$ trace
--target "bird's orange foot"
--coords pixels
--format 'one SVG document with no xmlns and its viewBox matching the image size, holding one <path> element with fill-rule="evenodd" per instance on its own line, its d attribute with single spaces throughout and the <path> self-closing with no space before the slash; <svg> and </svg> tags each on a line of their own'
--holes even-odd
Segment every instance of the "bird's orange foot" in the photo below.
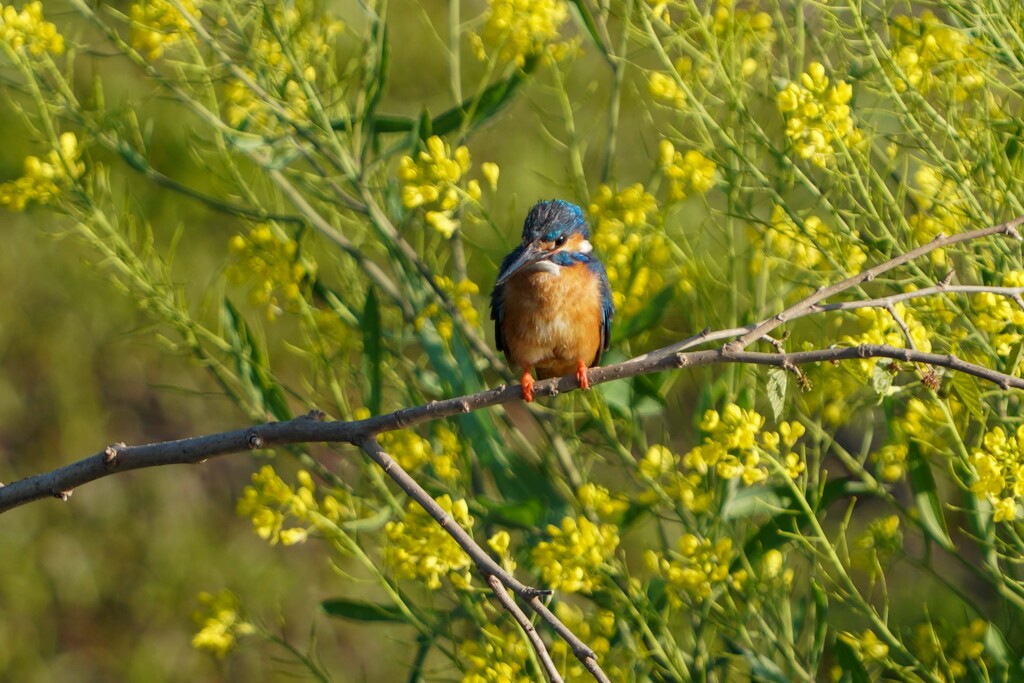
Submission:
<svg viewBox="0 0 1024 683">
<path fill-rule="evenodd" d="M 527 402 L 533 402 L 534 398 L 534 380 L 529 371 L 525 371 L 521 379 L 522 389 L 522 397 Z"/>
<path fill-rule="evenodd" d="M 587 372 L 587 366 L 583 361 L 579 361 L 577 367 L 576 376 L 579 382 L 581 389 L 586 390 L 590 390 L 590 384 Z"/>
</svg>

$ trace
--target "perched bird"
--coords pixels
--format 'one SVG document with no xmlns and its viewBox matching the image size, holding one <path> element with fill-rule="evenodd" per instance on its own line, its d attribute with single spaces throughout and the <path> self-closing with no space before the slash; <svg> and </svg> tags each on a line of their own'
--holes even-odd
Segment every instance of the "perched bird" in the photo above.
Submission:
<svg viewBox="0 0 1024 683">
<path fill-rule="evenodd" d="M 590 389 L 587 368 L 599 362 L 603 351 L 608 348 L 614 308 L 606 270 L 593 252 L 587 223 L 579 206 L 560 200 L 538 202 L 530 211 L 524 223 L 522 243 L 503 260 L 491 298 L 491 316 L 495 323 L 496 346 L 510 362 L 522 370 L 522 396 L 528 402 L 533 400 L 533 370 L 542 379 L 575 373 L 581 388 Z"/>
</svg>

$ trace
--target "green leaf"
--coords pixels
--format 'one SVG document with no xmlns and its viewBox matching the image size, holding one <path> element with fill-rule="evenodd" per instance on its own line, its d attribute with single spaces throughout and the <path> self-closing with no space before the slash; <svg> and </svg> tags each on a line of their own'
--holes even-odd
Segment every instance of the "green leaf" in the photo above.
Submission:
<svg viewBox="0 0 1024 683">
<path fill-rule="evenodd" d="M 395 605 L 386 605 L 343 598 L 335 598 L 321 602 L 321 607 L 327 615 L 336 618 L 364 622 L 376 622 L 409 623 L 408 617 Z"/>
<path fill-rule="evenodd" d="M 498 501 L 480 495 L 478 501 L 488 510 L 487 521 L 493 523 L 498 523 L 504 526 L 526 529 L 534 529 L 541 525 L 544 520 L 545 510 L 541 502 L 534 498 L 511 501 Z"/>
<path fill-rule="evenodd" d="M 893 381 L 893 375 L 890 369 L 890 364 L 879 362 L 874 365 L 871 382 L 873 390 L 880 397 L 887 396 L 892 385 Z"/>
<path fill-rule="evenodd" d="M 1005 670 L 1013 664 L 1013 654 L 1001 632 L 994 624 L 989 623 L 985 634 L 982 640 L 986 658 L 990 660 L 998 667 Z"/>
<path fill-rule="evenodd" d="M 926 458 L 921 453 L 916 443 L 912 441 L 909 446 L 908 454 L 909 477 L 921 523 L 931 536 L 949 551 L 954 551 L 954 545 L 949 535 L 943 514 L 941 501 L 937 492 L 935 481 Z"/>
<path fill-rule="evenodd" d="M 373 286 L 367 292 L 364 308 L 362 326 L 363 333 L 364 363 L 366 367 L 366 378 L 369 385 L 369 398 L 367 406 L 373 415 L 379 415 L 381 411 L 382 395 L 382 369 L 383 345 L 379 304 Z"/>
<path fill-rule="evenodd" d="M 767 392 L 774 419 L 777 423 L 781 418 L 784 410 L 788 379 L 788 373 L 785 369 L 778 367 L 770 367 L 768 371 Z"/>
<path fill-rule="evenodd" d="M 669 303 L 674 297 L 674 286 L 670 284 L 654 295 L 638 313 L 617 327 L 613 325 L 612 336 L 613 344 L 653 328 L 659 324 L 665 313 Z"/>
<path fill-rule="evenodd" d="M 957 397 L 973 418 L 981 422 L 985 421 L 983 406 L 982 392 L 977 379 L 964 373 L 954 372 L 949 377 L 949 391 Z"/>
<path fill-rule="evenodd" d="M 269 368 L 269 363 L 261 346 L 237 308 L 225 296 L 221 310 L 225 340 L 229 343 L 238 378 L 251 401 L 262 406 L 264 410 L 280 421 L 291 419 L 292 415 L 280 386 L 272 377 Z"/>
</svg>

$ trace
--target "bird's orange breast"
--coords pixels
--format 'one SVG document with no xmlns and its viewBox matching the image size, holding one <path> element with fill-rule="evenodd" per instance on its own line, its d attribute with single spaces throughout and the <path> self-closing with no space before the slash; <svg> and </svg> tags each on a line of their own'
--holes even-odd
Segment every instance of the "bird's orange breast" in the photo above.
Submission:
<svg viewBox="0 0 1024 683">
<path fill-rule="evenodd" d="M 505 286 L 501 308 L 502 331 L 508 358 L 525 371 L 535 368 L 539 378 L 565 375 L 575 372 L 580 361 L 589 367 L 596 361 L 600 349 L 602 324 L 600 283 L 597 277 L 583 263 L 559 269 L 557 273 L 541 270 L 518 273 Z"/>
</svg>

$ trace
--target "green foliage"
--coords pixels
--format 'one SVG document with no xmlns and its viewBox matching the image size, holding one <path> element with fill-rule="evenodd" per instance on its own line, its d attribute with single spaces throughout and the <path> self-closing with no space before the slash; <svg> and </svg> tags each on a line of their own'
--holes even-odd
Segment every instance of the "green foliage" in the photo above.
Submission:
<svg viewBox="0 0 1024 683">
<path fill-rule="evenodd" d="M 6 159 L 0 206 L 54 219 L 150 323 L 180 372 L 195 372 L 253 421 L 282 420 L 315 407 L 345 421 L 481 390 L 513 376 L 490 346 L 486 293 L 530 203 L 555 194 L 587 207 L 596 251 L 607 264 L 617 311 L 610 362 L 690 337 L 701 328 L 736 328 L 766 319 L 819 289 L 933 240 L 1024 214 L 1019 197 L 1024 15 L 1015 2 L 656 2 L 600 4 L 546 0 L 412 8 L 406 5 L 144 0 L 124 10 L 73 0 L 65 17 L 35 3 L 3 8 L 0 44 L 10 106 L 37 149 L 23 158 Z M 383 448 L 505 567 L 528 584 L 554 589 L 553 611 L 592 648 L 613 680 L 1010 680 L 1018 676 L 1024 584 L 1018 575 L 1024 500 L 1024 437 L 1018 394 L 911 363 L 865 359 L 786 372 L 733 365 L 625 380 L 523 407 L 482 411 L 380 436 Z M 541 676 L 538 660 L 514 621 L 490 598 L 468 558 L 433 519 L 351 448 L 290 448 L 256 471 L 236 507 L 287 562 L 333 564 L 338 577 L 317 601 L 330 624 L 359 623 L 361 643 L 381 640 L 382 623 L 407 629 L 386 646 L 411 680 L 526 681 Z M 1024 339 L 1024 264 L 1017 246 L 991 238 L 934 252 L 850 293 L 865 304 L 791 320 L 769 351 L 883 344 L 947 354 L 1017 376 Z M 299 647 L 246 612 L 248 595 L 204 593 L 193 644 L 224 658 L 262 642 L 317 679 L 330 675 L 317 656 L 333 643 Z M 197 209 L 202 221 L 167 226 L 147 203 L 168 196 Z M 586 680 L 587 673 L 555 633 L 541 633 L 566 680 Z M 183 258 L 210 264 L 212 288 L 180 285 Z M 183 131 L 179 162 L 157 140 L 172 126 Z"/>
</svg>

